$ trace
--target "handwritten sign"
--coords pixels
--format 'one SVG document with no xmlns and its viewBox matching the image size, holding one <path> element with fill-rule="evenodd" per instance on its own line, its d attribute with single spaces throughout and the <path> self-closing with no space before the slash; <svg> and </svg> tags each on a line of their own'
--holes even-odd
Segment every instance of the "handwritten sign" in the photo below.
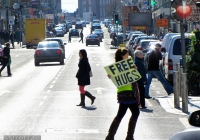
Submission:
<svg viewBox="0 0 200 140">
<path fill-rule="evenodd" d="M 113 83 L 114 83 L 116 87 L 120 87 L 134 82 L 140 79 L 141 77 L 141 76 L 137 70 L 137 69 L 134 68 L 134 63 L 132 58 L 127 58 L 129 59 L 122 60 L 120 61 L 105 67 L 103 68 L 106 70 L 107 74 L 111 75 L 111 79 Z"/>
</svg>

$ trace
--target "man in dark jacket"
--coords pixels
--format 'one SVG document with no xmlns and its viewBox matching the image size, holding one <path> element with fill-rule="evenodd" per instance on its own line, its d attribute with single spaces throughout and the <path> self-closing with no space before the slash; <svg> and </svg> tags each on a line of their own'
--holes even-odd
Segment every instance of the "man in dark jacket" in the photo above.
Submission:
<svg viewBox="0 0 200 140">
<path fill-rule="evenodd" d="M 137 69 L 141 76 L 141 79 L 137 81 L 138 87 L 139 87 L 140 95 L 140 102 L 141 106 L 143 109 L 148 107 L 145 106 L 145 90 L 144 85 L 145 85 L 147 80 L 146 75 L 146 71 L 145 66 L 143 62 L 143 52 L 139 50 L 135 50 L 137 51 L 134 51 L 134 62 L 137 67 Z"/>
<path fill-rule="evenodd" d="M 8 42 L 4 45 L 6 45 L 3 50 L 4 55 L 3 60 L 3 64 L 0 70 L 0 75 L 1 77 L 1 73 L 3 69 L 7 66 L 7 72 L 8 76 L 11 76 L 12 75 L 10 71 L 10 67 L 9 63 L 10 57 L 10 43 Z"/>
<path fill-rule="evenodd" d="M 147 75 L 147 84 L 145 86 L 145 97 L 148 99 L 152 98 L 149 94 L 149 90 L 151 82 L 153 77 L 156 77 L 162 84 L 169 96 L 172 92 L 173 94 L 173 88 L 166 80 L 161 72 L 159 68 L 159 61 L 162 60 L 161 47 L 161 45 L 160 44 L 156 44 L 154 49 L 150 52 L 147 53 L 151 53 L 149 55 L 149 59 L 147 73 L 148 77 Z"/>
<path fill-rule="evenodd" d="M 80 38 L 82 38 L 78 41 L 80 42 L 81 40 L 83 44 L 83 33 L 82 29 L 80 33 Z"/>
</svg>

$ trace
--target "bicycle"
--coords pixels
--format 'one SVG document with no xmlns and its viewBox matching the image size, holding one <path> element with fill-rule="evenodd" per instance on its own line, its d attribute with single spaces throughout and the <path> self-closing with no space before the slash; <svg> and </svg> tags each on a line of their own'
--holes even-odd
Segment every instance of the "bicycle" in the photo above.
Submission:
<svg viewBox="0 0 200 140">
<path fill-rule="evenodd" d="M 192 71 L 189 78 L 188 79 L 188 94 L 194 96 L 200 95 L 200 73 L 199 73 L 196 71 Z"/>
</svg>

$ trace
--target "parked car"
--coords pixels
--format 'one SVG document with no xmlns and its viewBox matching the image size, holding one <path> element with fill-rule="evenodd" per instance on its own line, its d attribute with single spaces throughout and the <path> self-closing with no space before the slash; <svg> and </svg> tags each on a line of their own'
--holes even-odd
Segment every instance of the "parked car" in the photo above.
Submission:
<svg viewBox="0 0 200 140">
<path fill-rule="evenodd" d="M 103 33 L 102 29 L 96 29 L 91 33 L 94 34 L 98 35 L 98 38 L 99 36 L 101 43 L 102 41 L 102 40 L 104 37 L 104 31 Z"/>
<path fill-rule="evenodd" d="M 34 58 L 35 67 L 36 66 L 40 66 L 38 65 L 42 62 L 60 62 L 61 65 L 64 65 L 64 52 L 63 47 L 62 49 L 57 41 L 41 41 L 43 42 L 39 42 L 37 47 L 35 51 Z"/>
<path fill-rule="evenodd" d="M 100 41 L 99 37 L 95 34 L 91 34 L 87 36 L 86 39 L 86 46 L 91 45 L 96 45 L 100 46 Z"/>
<path fill-rule="evenodd" d="M 68 32 L 72 35 L 70 36 L 75 36 L 79 37 L 79 30 L 77 29 L 72 29 Z"/>
<path fill-rule="evenodd" d="M 182 58 L 181 49 L 181 36 L 179 35 L 173 35 L 175 36 L 171 36 L 171 38 L 169 40 L 168 45 L 166 49 L 166 54 L 164 62 L 164 74 L 166 79 L 171 83 L 173 82 L 173 71 L 177 71 L 176 63 L 180 63 L 180 58 Z M 186 54 L 189 49 L 189 45 L 191 42 L 190 36 L 193 34 L 185 34 L 185 44 Z"/>
<path fill-rule="evenodd" d="M 57 41 L 62 49 L 64 50 L 64 57 L 65 55 L 65 45 L 67 45 L 67 43 L 64 43 L 62 39 L 60 38 L 47 38 L 43 41 Z"/>
<path fill-rule="evenodd" d="M 117 35 L 117 39 L 119 40 L 115 40 L 118 42 L 114 42 L 116 41 L 112 38 L 111 45 L 118 46 L 120 45 L 118 44 L 123 44 L 125 42 L 128 35 L 127 33 L 125 39 L 124 38 L 124 34 L 122 33 L 118 33 Z"/>
<path fill-rule="evenodd" d="M 55 36 L 53 32 L 49 31 L 46 31 L 46 36 L 47 38 L 52 37 L 54 37 Z"/>
<path fill-rule="evenodd" d="M 82 31 L 83 27 L 83 26 L 81 22 L 77 22 L 75 25 L 75 29 L 81 29 Z"/>
<path fill-rule="evenodd" d="M 191 126 L 192 127 L 190 127 L 183 131 L 177 133 L 172 136 L 171 136 L 169 140 L 200 140 L 200 134 L 199 136 L 200 130 L 200 110 L 196 111 L 195 111 L 189 115 L 191 116 L 188 117 L 188 121 Z"/>
<path fill-rule="evenodd" d="M 165 47 L 166 49 L 166 51 L 168 51 L 168 47 L 170 38 L 175 35 L 180 35 L 180 33 L 168 33 L 163 37 L 162 42 L 162 47 Z"/>
</svg>

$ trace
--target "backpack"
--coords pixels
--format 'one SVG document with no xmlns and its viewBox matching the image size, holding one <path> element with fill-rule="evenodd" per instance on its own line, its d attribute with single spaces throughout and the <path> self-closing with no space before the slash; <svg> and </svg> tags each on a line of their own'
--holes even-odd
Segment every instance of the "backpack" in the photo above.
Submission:
<svg viewBox="0 0 200 140">
<path fill-rule="evenodd" d="M 147 52 L 144 57 L 144 64 L 147 72 L 148 68 L 149 62 L 149 57 L 151 52 Z"/>
</svg>

